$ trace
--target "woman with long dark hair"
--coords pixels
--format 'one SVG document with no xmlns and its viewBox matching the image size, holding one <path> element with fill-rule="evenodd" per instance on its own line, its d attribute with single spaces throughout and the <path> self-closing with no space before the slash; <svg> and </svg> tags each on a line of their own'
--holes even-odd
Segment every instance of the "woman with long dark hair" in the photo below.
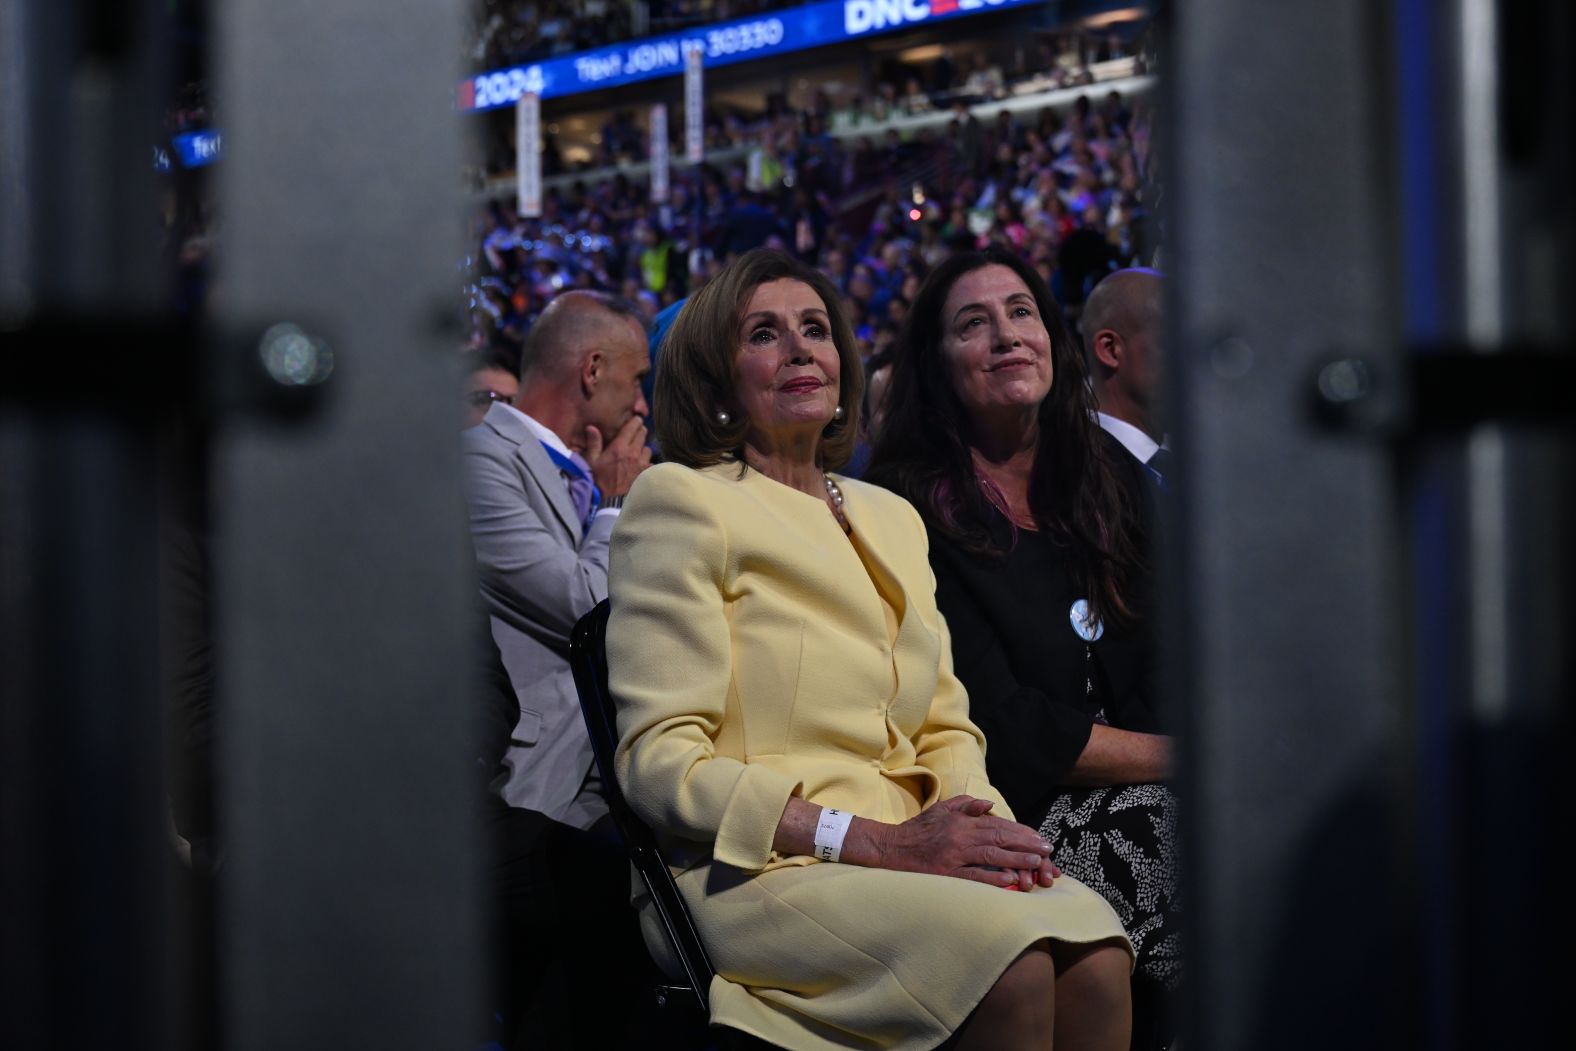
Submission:
<svg viewBox="0 0 1576 1051">
<path fill-rule="evenodd" d="M 956 671 L 969 693 L 971 717 L 986 734 L 988 773 L 1017 815 L 1041 828 L 1062 868 L 1105 895 L 1122 919 L 1139 955 L 1138 972 L 1165 986 L 1180 974 L 1174 923 L 1174 800 L 1163 782 L 1171 772 L 1172 750 L 1153 705 L 1154 649 L 1148 627 L 1151 568 L 1147 541 L 1152 495 L 1140 470 L 1098 426 L 1084 360 L 1041 276 L 1018 255 L 996 248 L 950 257 L 936 268 L 915 299 L 898 345 L 869 478 L 909 499 L 927 521 L 938 604 L 951 630 Z"/>
</svg>

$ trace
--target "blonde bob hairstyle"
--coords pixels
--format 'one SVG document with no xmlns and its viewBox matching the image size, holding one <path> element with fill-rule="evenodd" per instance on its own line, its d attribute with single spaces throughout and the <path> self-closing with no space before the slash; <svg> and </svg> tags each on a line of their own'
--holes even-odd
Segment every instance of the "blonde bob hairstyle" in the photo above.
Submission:
<svg viewBox="0 0 1576 1051">
<path fill-rule="evenodd" d="M 742 446 L 751 424 L 738 405 L 736 359 L 742 342 L 740 329 L 743 312 L 758 285 L 787 278 L 802 282 L 816 292 L 825 307 L 840 363 L 839 402 L 844 414 L 824 427 L 817 457 L 822 469 L 835 469 L 847 463 L 853 452 L 865 379 L 856 340 L 835 286 L 824 275 L 776 249 L 755 249 L 736 259 L 687 300 L 663 339 L 656 359 L 653 414 L 657 440 L 663 459 L 696 468 L 742 459 Z M 731 419 L 725 424 L 718 421 L 718 412 L 726 412 Z"/>
</svg>

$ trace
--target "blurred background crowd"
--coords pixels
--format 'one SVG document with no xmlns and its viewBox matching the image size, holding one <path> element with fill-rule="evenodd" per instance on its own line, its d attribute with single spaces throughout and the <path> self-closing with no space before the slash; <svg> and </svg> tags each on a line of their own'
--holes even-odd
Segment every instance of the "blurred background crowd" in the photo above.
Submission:
<svg viewBox="0 0 1576 1051">
<path fill-rule="evenodd" d="M 954 252 L 1000 244 L 1031 260 L 1072 316 L 1101 276 L 1121 267 L 1157 264 L 1163 234 L 1156 213 L 1160 169 L 1147 76 L 1155 62 L 1146 22 L 1103 29 L 1062 28 L 1029 39 L 998 39 L 968 48 L 939 45 L 914 51 L 923 61 L 883 61 L 864 82 L 819 81 L 761 94 L 754 108 L 729 103 L 734 94 L 707 100 L 705 163 L 682 164 L 682 122 L 669 118 L 672 176 L 665 200 L 654 200 L 649 180 L 650 130 L 643 109 L 623 105 L 586 117 L 544 114 L 542 215 L 525 219 L 515 208 L 513 122 L 483 116 L 477 123 L 475 199 L 462 266 L 467 316 L 465 347 L 511 367 L 534 318 L 557 292 L 572 288 L 612 291 L 638 303 L 649 318 L 702 286 L 729 259 L 761 245 L 783 248 L 826 273 L 841 292 L 868 364 L 892 342 L 915 291 L 930 269 Z M 715 18 L 746 11 L 745 4 L 667 5 L 664 19 Z M 486 5 L 492 22 L 509 22 L 511 4 Z M 566 16 L 553 39 L 580 22 Z M 562 5 L 566 12 L 605 5 Z M 578 126 L 579 144 L 565 145 Z"/>
<path fill-rule="evenodd" d="M 637 302 L 649 317 L 698 288 L 728 259 L 761 244 L 782 247 L 829 274 L 843 294 L 867 359 L 880 353 L 893 337 L 919 282 L 942 258 L 959 249 L 1005 244 L 1035 264 L 1072 316 L 1098 277 L 1122 266 L 1155 264 L 1162 238 L 1157 212 L 1160 169 L 1149 88 L 1157 60 L 1150 21 L 1136 16 L 1092 25 L 1041 20 L 1026 34 L 1020 13 L 980 40 L 919 38 L 921 45 L 859 56 L 860 73 L 839 67 L 798 80 L 749 74 L 707 83 L 704 163 L 684 164 L 682 106 L 669 105 L 671 180 L 666 199 L 656 201 L 650 187 L 650 121 L 647 107 L 616 92 L 544 106 L 541 151 L 544 192 L 540 217 L 521 217 L 515 203 L 517 153 L 512 107 L 466 118 L 471 160 L 463 176 L 473 193 L 460 272 L 465 349 L 512 363 L 534 318 L 555 293 L 570 288 L 612 291 Z M 547 4 L 484 0 L 474 6 L 466 60 L 477 69 L 489 69 L 792 5 L 765 0 L 563 0 Z M 165 212 L 166 249 L 178 276 L 181 303 L 189 308 L 209 292 L 215 223 L 207 190 L 210 169 L 172 166 Z M 170 135 L 219 125 L 204 80 L 185 84 L 166 119 Z"/>
</svg>

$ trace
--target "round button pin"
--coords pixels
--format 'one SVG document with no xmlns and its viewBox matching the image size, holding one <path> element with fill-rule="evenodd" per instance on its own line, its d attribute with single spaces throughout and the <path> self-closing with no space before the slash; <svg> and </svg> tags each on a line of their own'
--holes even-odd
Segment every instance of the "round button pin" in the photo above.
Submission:
<svg viewBox="0 0 1576 1051">
<path fill-rule="evenodd" d="M 1103 623 L 1093 615 L 1087 600 L 1080 598 L 1073 603 L 1070 609 L 1070 622 L 1075 633 L 1086 642 L 1097 641 L 1103 634 Z"/>
</svg>

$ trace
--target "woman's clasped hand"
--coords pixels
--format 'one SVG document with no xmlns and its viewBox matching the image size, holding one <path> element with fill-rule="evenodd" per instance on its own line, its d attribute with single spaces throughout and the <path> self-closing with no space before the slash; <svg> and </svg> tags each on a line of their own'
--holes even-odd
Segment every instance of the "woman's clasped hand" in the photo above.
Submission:
<svg viewBox="0 0 1576 1051">
<path fill-rule="evenodd" d="M 991 801 L 958 794 L 900 823 L 884 826 L 875 839 L 878 867 L 959 877 L 1026 892 L 1037 885 L 1048 888 L 1061 872 L 1051 859 L 1051 847 L 1032 828 L 991 814 L 994 805 Z"/>
</svg>

